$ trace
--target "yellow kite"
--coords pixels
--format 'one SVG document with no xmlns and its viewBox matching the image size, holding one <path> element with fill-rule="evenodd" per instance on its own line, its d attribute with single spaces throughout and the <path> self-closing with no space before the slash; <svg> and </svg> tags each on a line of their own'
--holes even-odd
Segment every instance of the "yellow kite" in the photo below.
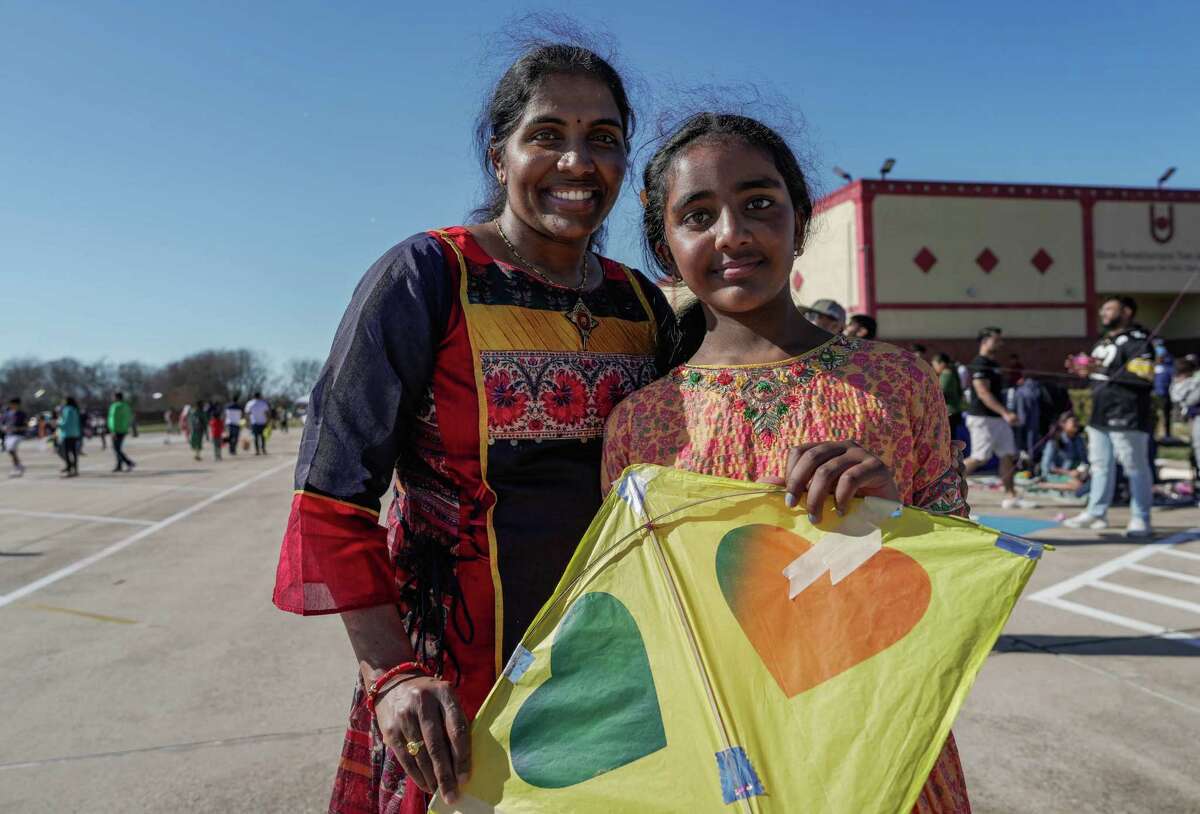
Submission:
<svg viewBox="0 0 1200 814">
<path fill-rule="evenodd" d="M 844 518 L 827 508 L 819 525 L 784 504 L 782 492 L 754 484 L 637 465 L 627 470 L 594 519 L 554 594 L 526 633 L 472 725 L 473 772 L 456 807 L 436 798 L 431 811 L 469 814 L 701 812 L 907 812 L 912 808 L 976 675 L 1039 559 L 1043 547 L 957 519 L 937 516 L 874 499 L 857 500 Z"/>
</svg>

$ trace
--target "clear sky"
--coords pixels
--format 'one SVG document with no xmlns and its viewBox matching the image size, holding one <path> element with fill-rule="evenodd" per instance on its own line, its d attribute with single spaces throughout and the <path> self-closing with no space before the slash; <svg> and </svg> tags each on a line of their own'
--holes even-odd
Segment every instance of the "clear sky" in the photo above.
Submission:
<svg viewBox="0 0 1200 814">
<path fill-rule="evenodd" d="M 20 355 L 162 362 L 202 348 L 247 346 L 265 351 L 276 364 L 292 357 L 323 357 L 358 276 L 389 246 L 424 228 L 459 223 L 477 202 L 479 171 L 469 134 L 485 90 L 504 66 L 506 23 L 522 8 L 469 0 L 440 4 L 392 2 L 147 2 L 0 0 L 0 359 Z M 1200 3 L 786 2 L 613 2 L 558 5 L 584 25 L 601 24 L 642 88 L 636 100 L 646 115 L 678 98 L 670 88 L 754 86 L 805 123 L 797 146 L 812 158 L 814 176 L 827 192 L 838 185 L 832 165 L 870 176 L 887 155 L 898 159 L 892 177 L 1150 186 L 1167 165 L 1180 166 L 1171 186 L 1200 187 L 1200 96 L 1197 61 Z M 608 255 L 640 266 L 634 195 L 629 188 L 612 216 Z"/>
</svg>

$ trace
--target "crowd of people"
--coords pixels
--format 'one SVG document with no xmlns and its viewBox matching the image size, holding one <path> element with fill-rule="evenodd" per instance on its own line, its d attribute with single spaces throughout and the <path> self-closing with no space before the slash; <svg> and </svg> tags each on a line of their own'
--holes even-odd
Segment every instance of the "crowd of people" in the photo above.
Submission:
<svg viewBox="0 0 1200 814">
<path fill-rule="evenodd" d="M 79 477 L 79 462 L 87 438 L 99 439 L 102 450 L 107 450 L 109 435 L 114 459 L 113 473 L 132 471 L 137 466 L 124 450 L 126 437 L 138 435 L 137 414 L 122 392 L 115 392 L 105 411 L 83 409 L 75 397 L 66 395 L 53 410 L 30 415 L 23 407 L 21 397 L 9 398 L 0 414 L 0 443 L 11 462 L 10 478 L 21 478 L 27 470 L 19 452 L 22 444 L 30 440 L 43 440 L 53 446 L 63 464 L 60 474 L 65 478 Z M 288 410 L 281 406 L 273 406 L 258 392 L 244 405 L 236 395 L 229 402 L 199 401 L 178 411 L 168 408 L 163 415 L 165 425 L 164 444 L 169 444 L 174 434 L 181 433 L 187 438 L 196 460 L 200 460 L 205 441 L 211 441 L 215 460 L 221 460 L 223 447 L 232 455 L 237 455 L 241 430 L 245 428 L 251 434 L 255 455 L 267 455 L 267 443 L 275 427 L 286 433 L 289 428 Z M 250 450 L 251 438 L 241 440 L 243 452 Z"/>
<path fill-rule="evenodd" d="M 1101 303 L 1098 316 L 1103 333 L 1091 351 L 1070 355 L 1065 362 L 1065 376 L 1054 371 L 1028 371 L 1015 353 L 1003 357 L 1004 337 L 1000 327 L 986 327 L 978 333 L 978 354 L 967 363 L 957 363 L 943 351 L 928 357 L 945 400 L 952 436 L 966 444 L 965 468 L 969 475 L 996 462 L 1003 493 L 1003 508 L 1036 508 L 1036 501 L 1018 491 L 1016 474 L 1026 472 L 1025 482 L 1042 492 L 1065 493 L 1087 501 L 1085 510 L 1063 522 L 1070 528 L 1107 529 L 1107 514 L 1120 485 L 1132 512 L 1124 533 L 1131 538 L 1148 538 L 1153 532 L 1151 521 L 1158 430 L 1166 443 L 1173 443 L 1172 428 L 1176 419 L 1189 423 L 1193 479 L 1200 479 L 1196 456 L 1200 441 L 1200 362 L 1194 355 L 1175 360 L 1162 339 L 1136 322 L 1137 304 L 1131 297 L 1111 296 Z M 804 310 L 809 320 L 824 329 L 854 337 L 874 338 L 879 330 L 874 319 L 865 315 L 847 316 L 845 308 L 832 299 L 820 299 Z M 1075 411 L 1066 385 L 1087 381 L 1091 397 L 1086 424 Z M 925 346 L 913 343 L 909 349 L 923 357 L 929 356 Z"/>
</svg>

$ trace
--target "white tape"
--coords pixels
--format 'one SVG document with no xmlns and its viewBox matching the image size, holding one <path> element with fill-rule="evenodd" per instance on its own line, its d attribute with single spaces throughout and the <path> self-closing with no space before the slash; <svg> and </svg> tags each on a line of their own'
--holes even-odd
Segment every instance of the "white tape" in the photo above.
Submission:
<svg viewBox="0 0 1200 814">
<path fill-rule="evenodd" d="M 782 574 L 789 580 L 789 599 L 793 599 L 828 571 L 832 584 L 837 585 L 882 549 L 882 532 L 879 525 L 892 517 L 900 507 L 896 502 L 873 498 L 867 498 L 843 518 L 833 530 L 824 533 L 815 546 L 787 565 Z"/>
</svg>

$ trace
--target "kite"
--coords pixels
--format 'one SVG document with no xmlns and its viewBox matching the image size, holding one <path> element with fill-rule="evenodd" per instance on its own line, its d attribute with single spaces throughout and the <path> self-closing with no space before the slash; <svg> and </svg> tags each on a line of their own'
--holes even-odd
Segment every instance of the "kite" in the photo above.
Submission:
<svg viewBox="0 0 1200 814">
<path fill-rule="evenodd" d="M 641 464 L 627 469 L 600 509 L 553 594 L 516 648 L 472 726 L 472 774 L 454 806 L 435 795 L 432 812 L 486 814 L 657 812 L 906 812 L 911 810 L 973 682 L 1042 553 L 1042 545 L 999 533 L 958 518 L 933 515 L 876 498 L 856 499 L 842 518 L 829 507 L 815 526 L 803 511 L 787 508 L 780 489 Z"/>
</svg>

